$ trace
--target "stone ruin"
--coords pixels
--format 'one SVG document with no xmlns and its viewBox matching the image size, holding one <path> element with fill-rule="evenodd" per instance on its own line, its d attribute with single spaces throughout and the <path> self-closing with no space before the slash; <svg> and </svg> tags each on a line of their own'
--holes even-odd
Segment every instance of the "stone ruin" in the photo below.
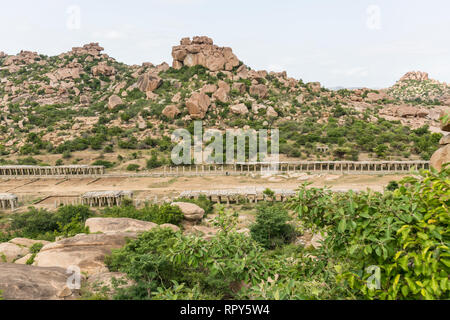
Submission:
<svg viewBox="0 0 450 320">
<path fill-rule="evenodd" d="M 123 201 L 126 199 L 132 199 L 133 195 L 133 191 L 96 191 L 92 192 L 87 192 L 81 196 L 81 200 L 83 205 L 87 205 L 91 207 L 97 206 L 100 207 L 104 207 L 121 206 Z"/>
<path fill-rule="evenodd" d="M 174 46 L 172 51 L 173 61 L 173 68 L 178 69 L 182 68 L 184 66 L 192 67 L 198 65 L 200 65 L 214 72 L 221 71 L 230 71 L 235 67 L 239 66 L 240 62 L 239 60 L 229 47 L 219 47 L 213 43 L 211 38 L 204 36 L 195 36 L 192 41 L 190 38 L 183 38 L 181 41 L 179 46 Z"/>
<path fill-rule="evenodd" d="M 7 193 L 0 193 L 0 209 L 5 209 L 9 208 L 12 210 L 13 210 L 18 207 L 18 198 L 15 194 Z"/>
</svg>

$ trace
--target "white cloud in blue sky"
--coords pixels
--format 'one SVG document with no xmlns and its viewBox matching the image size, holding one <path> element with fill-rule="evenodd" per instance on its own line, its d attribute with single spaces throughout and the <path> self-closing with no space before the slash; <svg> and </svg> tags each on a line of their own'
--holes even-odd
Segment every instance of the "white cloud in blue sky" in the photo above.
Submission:
<svg viewBox="0 0 450 320">
<path fill-rule="evenodd" d="M 240 59 L 253 68 L 279 71 L 285 69 L 290 76 L 308 81 L 319 81 L 328 87 L 347 86 L 387 87 L 391 85 L 407 71 L 420 70 L 429 72 L 431 77 L 450 83 L 450 44 L 448 40 L 450 31 L 450 2 L 446 0 L 378 0 L 339 0 L 244 0 L 217 1 L 213 0 L 130 0 L 126 1 L 98 0 L 39 0 L 2 3 L 0 14 L 0 50 L 13 55 L 23 49 L 54 55 L 89 42 L 100 42 L 108 54 L 123 62 L 136 65 L 146 61 L 156 63 L 171 62 L 171 49 L 183 36 L 206 35 L 212 37 L 218 45 L 231 47 Z M 80 9 L 80 29 L 67 29 L 67 8 L 77 5 Z"/>
</svg>

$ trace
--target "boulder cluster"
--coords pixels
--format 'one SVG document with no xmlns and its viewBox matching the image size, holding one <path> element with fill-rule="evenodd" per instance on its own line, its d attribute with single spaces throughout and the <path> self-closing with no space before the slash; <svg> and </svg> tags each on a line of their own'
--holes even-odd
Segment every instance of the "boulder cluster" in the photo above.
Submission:
<svg viewBox="0 0 450 320">
<path fill-rule="evenodd" d="M 183 38 L 178 46 L 173 47 L 172 53 L 173 59 L 173 68 L 178 69 L 182 68 L 184 66 L 192 67 L 198 65 L 200 65 L 214 72 L 219 71 L 230 71 L 235 67 L 239 66 L 239 60 L 229 47 L 219 47 L 213 44 L 213 40 L 211 38 L 204 36 L 195 36 L 192 41 L 190 38 Z"/>
<path fill-rule="evenodd" d="M 424 81 L 429 80 L 429 76 L 428 73 L 419 71 L 410 71 L 412 72 L 408 72 L 399 80 L 402 81 L 414 80 L 417 81 Z"/>
</svg>

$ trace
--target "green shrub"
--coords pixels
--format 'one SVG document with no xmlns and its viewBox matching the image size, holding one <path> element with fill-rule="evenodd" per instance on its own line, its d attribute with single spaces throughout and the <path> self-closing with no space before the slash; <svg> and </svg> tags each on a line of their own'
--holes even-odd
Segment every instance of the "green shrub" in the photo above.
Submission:
<svg viewBox="0 0 450 320">
<path fill-rule="evenodd" d="M 170 224 L 179 225 L 184 217 L 181 211 L 178 207 L 172 206 L 170 204 L 158 205 L 146 205 L 143 209 L 138 209 L 129 203 L 125 203 L 120 207 L 115 207 L 107 208 L 102 211 L 102 216 L 109 217 L 123 217 L 145 221 L 153 222 L 159 224 Z"/>
<path fill-rule="evenodd" d="M 251 232 L 252 238 L 266 248 L 271 249 L 289 242 L 295 237 L 295 228 L 291 225 L 287 223 L 292 220 L 287 211 L 278 205 L 271 205 L 265 204 L 259 206 L 255 224 L 251 225 Z"/>
</svg>

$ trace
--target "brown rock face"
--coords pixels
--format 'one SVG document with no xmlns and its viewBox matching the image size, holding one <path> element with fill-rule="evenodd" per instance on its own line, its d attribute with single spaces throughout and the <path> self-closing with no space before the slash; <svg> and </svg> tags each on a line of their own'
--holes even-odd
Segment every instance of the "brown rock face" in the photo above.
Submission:
<svg viewBox="0 0 450 320">
<path fill-rule="evenodd" d="M 211 103 L 211 101 L 208 95 L 202 93 L 196 92 L 194 92 L 187 102 L 186 100 L 186 106 L 191 117 L 191 118 L 196 119 L 203 119 L 205 116 Z"/>
<path fill-rule="evenodd" d="M 436 151 L 433 155 L 430 161 L 432 167 L 438 170 L 441 170 L 443 165 L 447 163 L 450 163 L 450 145 L 445 145 L 445 146 Z"/>
<path fill-rule="evenodd" d="M 1 243 L 0 246 L 0 263 L 9 263 L 13 262 L 17 259 L 27 254 L 28 253 L 28 249 L 13 243 Z"/>
<path fill-rule="evenodd" d="M 267 97 L 268 93 L 268 91 L 267 87 L 263 84 L 256 84 L 258 85 L 253 85 L 251 86 L 249 91 L 250 95 L 254 96 L 258 96 L 259 98 L 263 98 Z"/>
<path fill-rule="evenodd" d="M 0 291 L 2 291 L 2 298 L 6 300 L 71 300 L 76 299 L 79 295 L 68 288 L 66 284 L 68 279 L 68 274 L 66 274 L 66 269 L 60 268 L 44 268 L 26 265 L 8 264 L 0 264 Z"/>
<path fill-rule="evenodd" d="M 86 221 L 85 226 L 89 228 L 90 232 L 95 233 L 105 233 L 128 232 L 144 232 L 149 231 L 158 226 L 155 223 L 126 218 L 91 218 Z"/>
<path fill-rule="evenodd" d="M 196 205 L 191 203 L 175 202 L 170 205 L 179 207 L 182 212 L 183 213 L 186 220 L 195 222 L 203 219 L 205 212 L 203 209 Z"/>
<path fill-rule="evenodd" d="M 172 51 L 173 61 L 173 68 L 178 69 L 184 66 L 192 67 L 198 65 L 200 65 L 214 72 L 219 71 L 230 71 L 235 67 L 239 65 L 239 60 L 233 53 L 231 48 L 223 47 L 219 47 L 213 44 L 213 39 L 203 36 L 200 37 L 196 36 L 191 42 L 190 38 L 183 38 L 180 42 L 180 46 L 174 46 Z"/>
<path fill-rule="evenodd" d="M 78 266 L 82 272 L 91 275 L 108 271 L 104 262 L 105 256 L 110 254 L 112 249 L 117 249 L 123 247 L 126 243 L 126 238 L 136 238 L 136 233 L 131 232 L 121 233 L 120 232 L 109 234 L 90 234 L 88 235 L 82 234 L 46 245 L 42 249 L 36 256 L 34 262 L 34 266 L 45 267 L 60 267 L 66 269 L 70 266 Z"/>
<path fill-rule="evenodd" d="M 92 68 L 92 72 L 95 77 L 96 76 L 102 75 L 107 76 L 111 76 L 115 74 L 116 72 L 115 68 L 111 66 L 108 66 L 106 62 L 102 62 Z"/>
<path fill-rule="evenodd" d="M 123 104 L 123 103 L 122 99 L 118 96 L 117 95 L 113 95 L 109 98 L 108 105 L 109 109 L 112 109 L 119 105 Z"/>
<path fill-rule="evenodd" d="M 180 115 L 180 111 L 177 106 L 173 105 L 167 105 L 162 112 L 162 114 L 166 116 L 167 118 L 174 119 L 179 113 Z"/>
<path fill-rule="evenodd" d="M 161 78 L 155 74 L 149 73 L 148 73 L 141 75 L 138 79 L 137 83 L 137 87 L 143 92 L 152 92 L 161 86 L 162 82 L 163 82 Z"/>
<path fill-rule="evenodd" d="M 248 114 L 250 112 L 245 104 L 238 104 L 230 107 L 230 111 L 235 114 L 242 115 Z"/>
<path fill-rule="evenodd" d="M 447 111 L 443 110 L 440 115 L 441 129 L 442 130 L 448 132 L 450 132 L 450 112 L 445 112 Z"/>
<path fill-rule="evenodd" d="M 441 139 L 440 144 L 444 146 L 435 152 L 430 160 L 431 166 L 438 170 L 441 170 L 443 165 L 450 162 L 450 134 Z M 449 132 L 450 130 L 450 119 L 447 118 L 446 115 L 450 118 L 450 114 L 443 110 L 440 117 L 441 121 L 441 130 Z"/>
<path fill-rule="evenodd" d="M 399 80 L 402 81 L 406 81 L 411 80 L 422 81 L 429 80 L 429 76 L 428 73 L 424 72 L 416 71 L 412 71 L 407 73 Z"/>
</svg>

